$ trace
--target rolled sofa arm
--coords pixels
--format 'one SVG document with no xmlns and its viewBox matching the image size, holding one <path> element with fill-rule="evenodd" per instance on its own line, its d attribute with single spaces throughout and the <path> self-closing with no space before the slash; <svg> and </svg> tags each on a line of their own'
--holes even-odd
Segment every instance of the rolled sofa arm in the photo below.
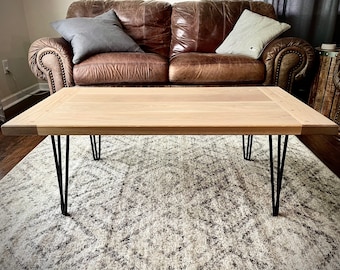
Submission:
<svg viewBox="0 0 340 270">
<path fill-rule="evenodd" d="M 336 93 L 340 93 L 340 54 L 339 52 L 336 58 L 336 61 L 333 75 L 333 79 L 336 90 Z M 338 97 L 337 107 L 334 119 L 334 123 L 335 121 L 340 127 L 340 98 Z M 339 128 L 339 132 L 340 134 L 340 130 Z"/>
<path fill-rule="evenodd" d="M 29 65 L 33 73 L 36 77 L 40 79 L 47 80 L 49 85 L 50 93 L 52 94 L 59 90 L 63 87 L 69 87 L 74 85 L 73 76 L 73 67 L 72 60 L 73 54 L 72 49 L 70 45 L 67 41 L 62 38 L 40 38 L 32 43 L 29 50 L 28 55 L 28 59 Z"/>
<path fill-rule="evenodd" d="M 284 37 L 285 38 L 280 38 L 273 41 L 266 47 L 262 55 L 262 59 L 266 66 L 266 76 L 264 84 L 267 85 L 277 85 L 291 93 L 294 81 L 297 81 L 305 77 L 307 72 L 312 66 L 314 58 L 314 48 L 307 42 L 300 38 Z"/>
<path fill-rule="evenodd" d="M 336 61 L 334 71 L 333 79 L 336 89 L 339 89 L 340 91 L 340 54 L 339 52 L 336 58 Z"/>
</svg>

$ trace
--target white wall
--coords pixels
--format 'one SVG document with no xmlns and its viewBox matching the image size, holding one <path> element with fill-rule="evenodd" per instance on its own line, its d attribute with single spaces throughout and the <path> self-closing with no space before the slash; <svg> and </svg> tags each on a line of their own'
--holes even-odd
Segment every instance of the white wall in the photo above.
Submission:
<svg viewBox="0 0 340 270">
<path fill-rule="evenodd" d="M 16 93 L 36 83 L 37 81 L 30 71 L 27 59 L 27 52 L 30 45 L 30 41 L 25 16 L 22 0 L 0 0 L 0 53 L 0 61 L 7 59 L 9 63 L 9 68 L 11 72 L 9 75 L 4 75 L 1 62 L 0 63 L 0 100 Z"/>
<path fill-rule="evenodd" d="M 32 73 L 28 65 L 27 55 L 30 44 L 35 40 L 41 37 L 52 36 L 60 36 L 54 31 L 50 25 L 52 21 L 65 18 L 67 9 L 74 0 L 0 0 L 0 100 L 5 106 L 9 103 L 15 102 L 24 96 L 37 86 L 38 80 Z M 1 60 L 8 59 L 10 69 L 11 73 L 7 75 L 3 73 Z"/>
<path fill-rule="evenodd" d="M 66 18 L 67 7 L 75 0 L 22 0 L 23 4 L 28 28 L 28 32 L 31 42 L 41 37 L 55 37 L 60 35 L 50 26 L 50 22 L 57 20 Z"/>
</svg>

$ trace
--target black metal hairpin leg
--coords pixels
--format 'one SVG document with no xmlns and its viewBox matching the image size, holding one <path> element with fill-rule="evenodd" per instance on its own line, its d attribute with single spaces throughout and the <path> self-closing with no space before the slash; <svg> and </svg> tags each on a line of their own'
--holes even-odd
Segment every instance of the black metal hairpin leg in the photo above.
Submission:
<svg viewBox="0 0 340 270">
<path fill-rule="evenodd" d="M 246 140 L 245 135 L 242 135 L 243 149 L 243 155 L 244 159 L 249 160 L 251 160 L 252 145 L 253 141 L 253 135 L 247 135 L 247 139 Z"/>
<path fill-rule="evenodd" d="M 94 135 L 90 135 L 91 144 L 93 157 L 94 160 L 100 160 L 101 156 L 101 135 Z M 97 138 L 95 137 L 97 136 Z"/>
<path fill-rule="evenodd" d="M 61 210 L 62 214 L 66 216 L 70 216 L 69 215 L 67 211 L 68 197 L 68 187 L 69 165 L 69 135 L 66 136 L 66 143 L 65 164 L 65 174 L 63 178 L 63 174 L 62 154 L 61 147 L 61 137 L 60 135 L 56 136 L 58 140 L 56 140 L 54 135 L 51 135 L 53 151 L 54 155 L 55 162 L 58 181 L 60 194 Z"/>
<path fill-rule="evenodd" d="M 272 190 L 272 200 L 273 216 L 278 216 L 279 212 L 279 204 L 282 182 L 286 153 L 288 142 L 288 135 L 285 135 L 283 146 L 283 150 L 282 148 L 281 135 L 278 136 L 277 149 L 277 156 L 276 179 L 276 194 L 275 191 L 275 180 L 274 165 L 273 148 L 272 135 L 270 135 L 269 138 L 270 161 L 271 184 Z"/>
</svg>

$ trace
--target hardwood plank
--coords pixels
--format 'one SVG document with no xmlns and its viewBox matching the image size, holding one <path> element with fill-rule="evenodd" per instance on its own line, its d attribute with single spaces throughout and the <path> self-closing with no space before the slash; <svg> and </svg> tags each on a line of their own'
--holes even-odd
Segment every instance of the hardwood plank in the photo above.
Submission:
<svg viewBox="0 0 340 270">
<path fill-rule="evenodd" d="M 22 135 L 77 134 L 166 134 L 215 134 L 312 134 L 316 133 L 325 134 L 337 134 L 337 125 L 284 91 L 278 87 L 217 87 L 139 88 L 126 87 L 120 88 L 76 87 L 61 90 L 31 109 L 17 117 L 3 126 L 3 133 L 7 135 L 24 134 Z"/>
<path fill-rule="evenodd" d="M 308 106 L 301 101 L 293 97 L 292 95 L 285 91 L 281 91 L 280 87 L 272 87 L 269 89 L 261 87 L 261 91 L 270 97 L 279 106 L 286 112 L 289 114 L 300 123 L 302 128 L 301 135 L 316 134 L 324 134 L 335 135 L 337 134 L 336 125 L 335 123 L 320 113 L 316 111 L 312 108 Z M 328 133 L 327 127 L 331 128 Z M 300 135 L 299 133 L 295 135 Z"/>
<path fill-rule="evenodd" d="M 38 136 L 4 136 L 0 131 L 0 180 L 17 164 L 31 151 L 46 137 Z"/>
<path fill-rule="evenodd" d="M 321 135 L 309 135 L 307 136 L 298 136 L 301 142 L 303 142 L 322 162 L 340 178 L 340 135 L 333 136 Z"/>
<path fill-rule="evenodd" d="M 38 136 L 4 136 L 0 129 L 0 180 L 15 166 L 31 151 L 46 137 Z M 11 119 L 42 100 L 49 96 L 49 93 L 42 91 L 34 94 L 11 107 L 5 110 L 5 115 L 7 120 Z"/>
</svg>

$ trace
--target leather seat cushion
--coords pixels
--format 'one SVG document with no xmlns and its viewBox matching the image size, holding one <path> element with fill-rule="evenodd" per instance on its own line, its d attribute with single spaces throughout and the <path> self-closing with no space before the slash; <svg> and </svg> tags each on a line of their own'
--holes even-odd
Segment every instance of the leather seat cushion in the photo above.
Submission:
<svg viewBox="0 0 340 270">
<path fill-rule="evenodd" d="M 243 56 L 231 55 L 220 55 L 213 53 L 182 53 L 171 59 L 169 70 L 169 79 L 171 83 L 195 84 L 210 83 L 208 84 L 232 83 L 245 84 L 260 83 L 264 82 L 265 76 L 265 66 L 262 61 Z"/>
<path fill-rule="evenodd" d="M 168 82 L 168 59 L 165 58 L 157 54 L 151 53 L 133 53 L 125 52 L 120 53 L 114 52 L 116 53 L 104 53 L 95 55 L 74 66 L 73 73 L 74 81 L 76 85 L 112 84 L 121 83 L 133 84 L 158 83 L 163 83 Z"/>
</svg>

